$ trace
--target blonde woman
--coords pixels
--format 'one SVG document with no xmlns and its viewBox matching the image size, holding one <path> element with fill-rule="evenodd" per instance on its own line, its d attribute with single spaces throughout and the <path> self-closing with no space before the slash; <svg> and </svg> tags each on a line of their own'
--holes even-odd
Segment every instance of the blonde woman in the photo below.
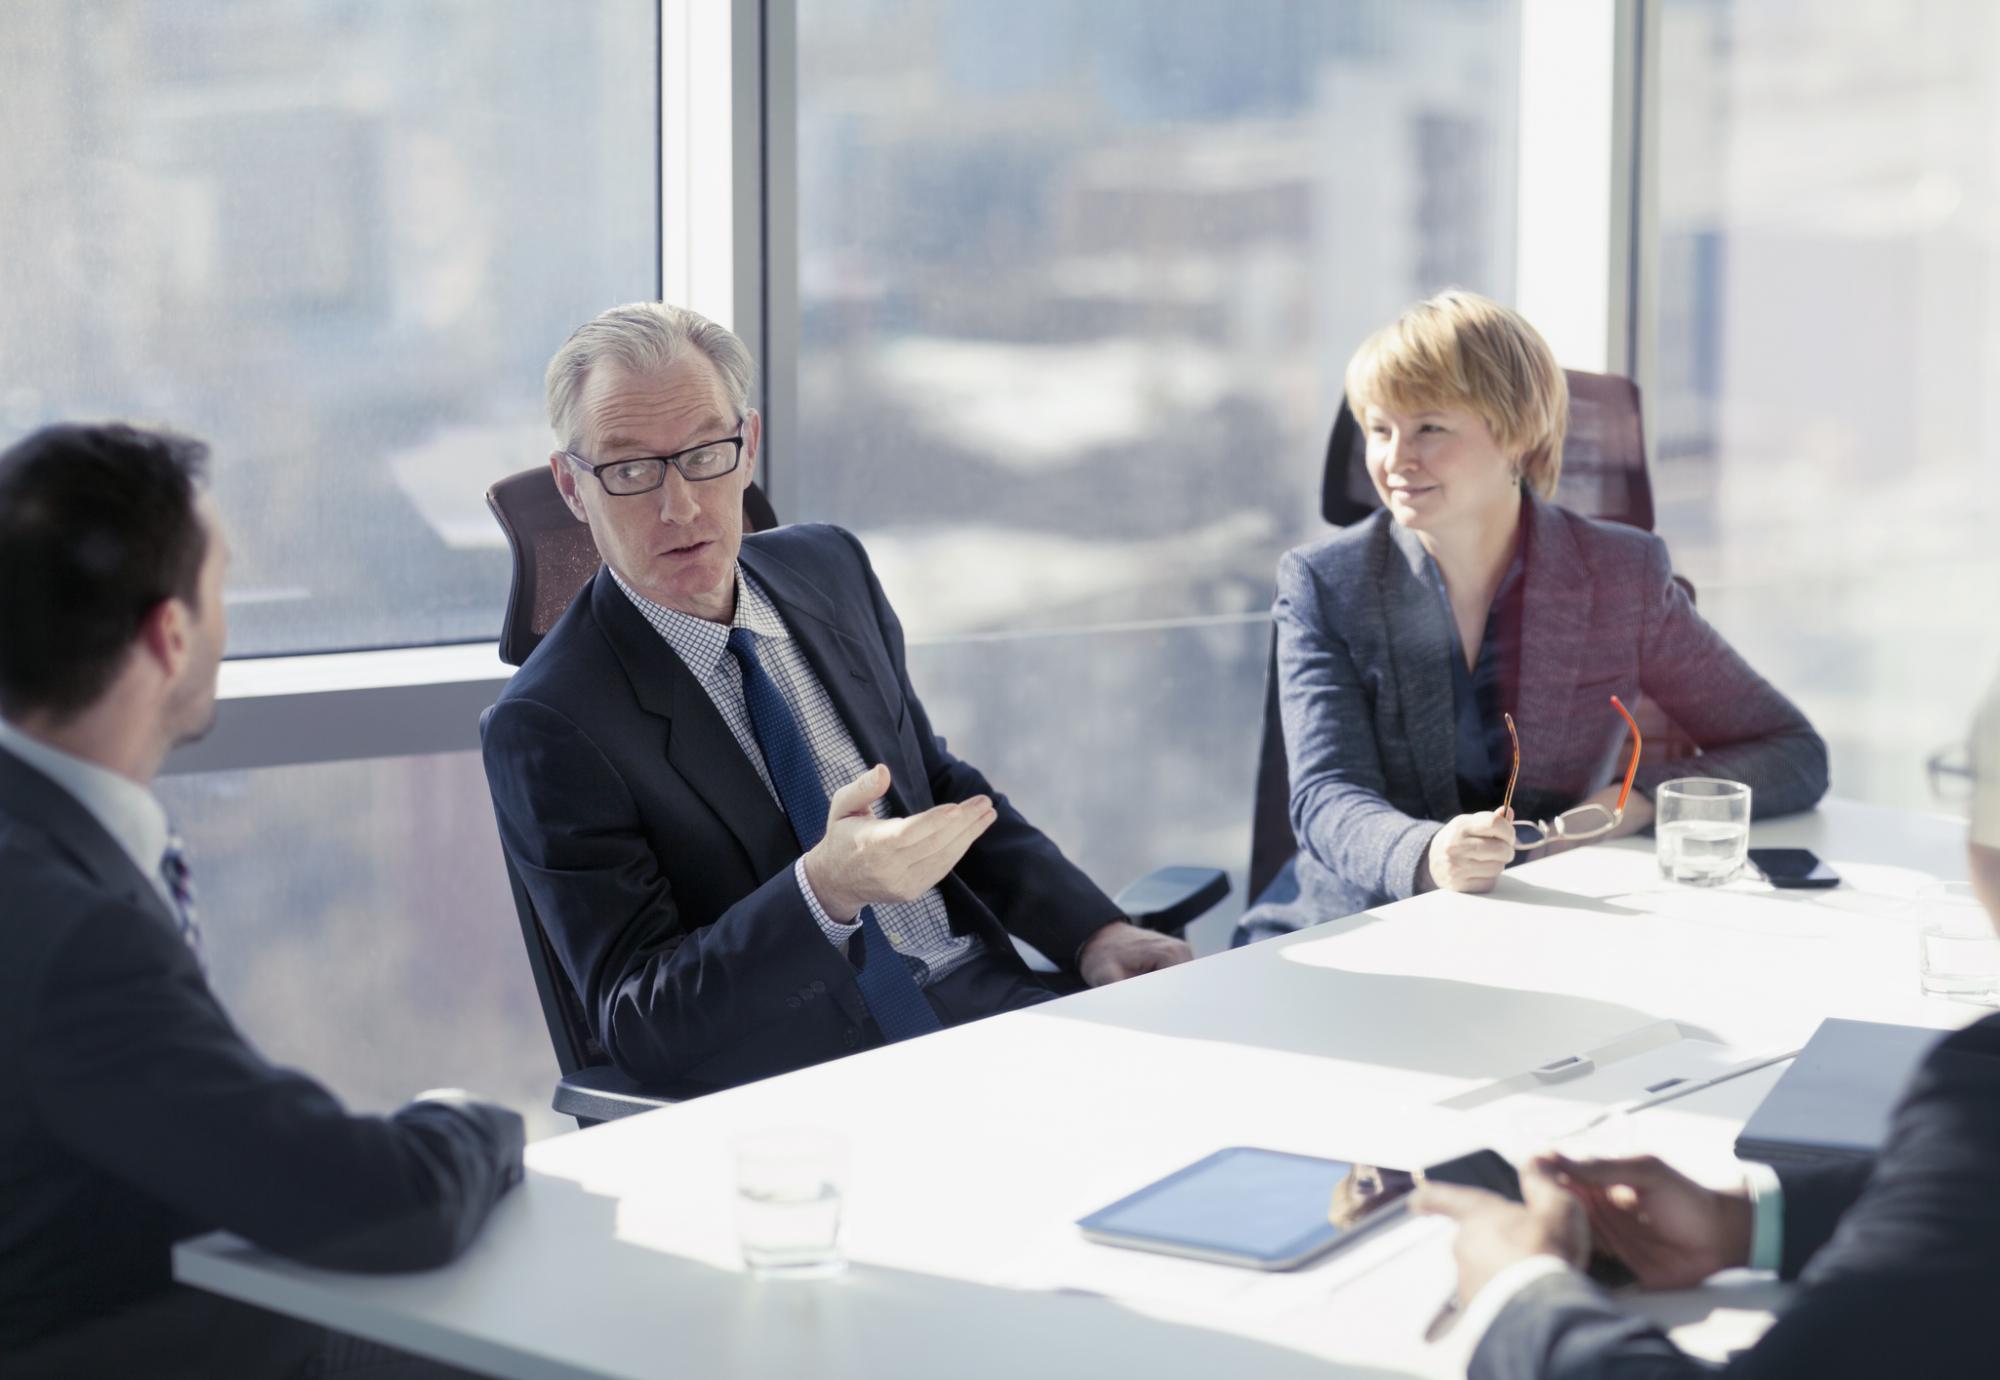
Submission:
<svg viewBox="0 0 2000 1380">
<path fill-rule="evenodd" d="M 1257 938 L 1438 888 L 1485 892 L 1519 853 L 1623 836 L 1652 822 L 1651 791 L 1664 779 L 1696 773 L 1749 783 L 1758 817 L 1810 808 L 1827 788 L 1827 748 L 1803 715 L 1704 622 L 1674 578 L 1664 542 L 1635 528 L 1589 519 L 1553 504 L 1569 407 L 1565 380 L 1544 340 L 1518 313 L 1470 292 L 1448 291 L 1416 306 L 1364 343 L 1347 368 L 1347 396 L 1366 437 L 1368 472 L 1384 508 L 1368 519 L 1287 554 L 1280 562 L 1276 605 L 1281 704 L 1297 840 L 1296 896 L 1252 909 L 1239 938 Z M 1704 752 L 1698 763 L 1639 763 L 1628 708 L 1643 695 L 1657 702 Z"/>
</svg>

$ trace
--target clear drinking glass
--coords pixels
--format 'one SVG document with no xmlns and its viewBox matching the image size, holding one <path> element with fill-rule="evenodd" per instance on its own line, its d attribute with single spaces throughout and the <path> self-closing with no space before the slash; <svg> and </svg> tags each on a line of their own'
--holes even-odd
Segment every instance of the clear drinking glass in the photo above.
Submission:
<svg viewBox="0 0 2000 1380">
<path fill-rule="evenodd" d="M 2000 1006 L 2000 936 L 1969 884 L 1956 882 L 1927 884 L 1918 894 L 1915 907 L 1919 926 L 1920 986 L 1925 993 L 1988 1006 Z"/>
<path fill-rule="evenodd" d="M 1699 886 L 1720 885 L 1736 875 L 1746 861 L 1752 794 L 1749 785 L 1713 778 L 1687 778 L 1663 783 L 1655 794 L 1655 823 L 1659 869 L 1669 881 Z"/>
<path fill-rule="evenodd" d="M 739 1243 L 745 1263 L 763 1277 L 814 1278 L 840 1273 L 846 1263 L 839 1244 L 842 1212 L 842 1192 L 847 1173 L 849 1145 L 838 1132 L 811 1128 L 783 1128 L 750 1133 L 735 1140 L 736 1218 Z"/>
</svg>

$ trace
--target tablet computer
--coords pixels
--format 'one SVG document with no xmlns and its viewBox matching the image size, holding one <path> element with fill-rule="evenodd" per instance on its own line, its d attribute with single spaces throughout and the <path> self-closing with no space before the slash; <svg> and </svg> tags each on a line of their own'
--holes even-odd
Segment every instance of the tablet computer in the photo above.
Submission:
<svg viewBox="0 0 2000 1380">
<path fill-rule="evenodd" d="M 1409 1173 L 1240 1145 L 1218 1151 L 1077 1221 L 1086 1238 L 1102 1243 L 1272 1271 L 1291 1269 L 1402 1214 L 1380 1210 L 1407 1194 L 1415 1184 Z"/>
</svg>

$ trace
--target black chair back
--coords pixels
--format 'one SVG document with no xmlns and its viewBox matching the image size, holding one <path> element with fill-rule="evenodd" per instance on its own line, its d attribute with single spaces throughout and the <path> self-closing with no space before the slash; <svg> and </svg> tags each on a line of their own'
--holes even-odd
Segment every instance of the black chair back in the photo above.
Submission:
<svg viewBox="0 0 2000 1380">
<path fill-rule="evenodd" d="M 587 525 L 578 521 L 563 502 L 549 467 L 542 466 L 501 479 L 486 492 L 487 505 L 509 541 L 513 571 L 499 647 L 500 658 L 515 666 L 522 664 L 597 570 L 600 561 Z M 561 1073 L 567 1075 L 609 1063 L 609 1056 L 592 1033 L 587 1014 L 541 924 L 532 899 L 509 856 L 506 867 L 534 983 Z M 771 503 L 754 483 L 744 493 L 744 528 L 749 533 L 778 526 Z M 490 709 L 481 715 L 482 736 Z"/>
<path fill-rule="evenodd" d="M 1636 385 L 1625 377 L 1566 370 L 1571 407 L 1555 501 L 1583 515 L 1653 530 L 1654 506 L 1645 457 L 1640 399 Z M 1254 800 L 1248 894 L 1254 902 L 1298 851 L 1289 816 L 1290 781 L 1279 713 L 1275 631 L 1267 664 L 1265 704 Z M 1382 506 L 1366 471 L 1364 433 L 1343 396 L 1330 435 L 1322 478 L 1321 513 L 1329 524 L 1342 527 L 1364 520 Z"/>
</svg>

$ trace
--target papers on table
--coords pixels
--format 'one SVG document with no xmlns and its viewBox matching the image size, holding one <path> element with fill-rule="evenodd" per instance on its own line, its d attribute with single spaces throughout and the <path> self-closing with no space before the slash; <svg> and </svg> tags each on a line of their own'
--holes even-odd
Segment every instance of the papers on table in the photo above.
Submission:
<svg viewBox="0 0 2000 1380">
<path fill-rule="evenodd" d="M 1660 1020 L 1590 1050 L 1552 1054 L 1550 1061 L 1438 1101 L 1435 1106 L 1464 1113 L 1489 1144 L 1516 1158 L 1553 1146 L 1577 1152 L 1591 1149 L 1615 1153 L 1625 1147 L 1582 1143 L 1602 1127 L 1617 1136 L 1616 1122 L 1764 1071 L 1775 1077 L 1777 1067 L 1797 1054 L 1797 1049 L 1756 1050 L 1703 1038 L 1676 1022 Z"/>
</svg>

